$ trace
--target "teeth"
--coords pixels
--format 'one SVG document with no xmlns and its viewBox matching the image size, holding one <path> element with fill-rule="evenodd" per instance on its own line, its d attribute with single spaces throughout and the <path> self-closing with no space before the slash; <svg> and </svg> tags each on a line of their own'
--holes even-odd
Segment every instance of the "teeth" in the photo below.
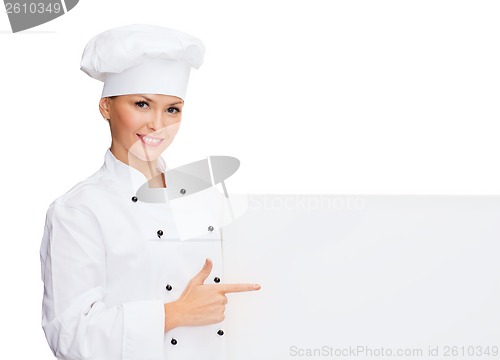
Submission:
<svg viewBox="0 0 500 360">
<path fill-rule="evenodd" d="M 157 144 L 161 142 L 161 139 L 155 139 L 146 137 L 142 137 L 143 140 L 147 143 L 153 144 Z"/>
</svg>

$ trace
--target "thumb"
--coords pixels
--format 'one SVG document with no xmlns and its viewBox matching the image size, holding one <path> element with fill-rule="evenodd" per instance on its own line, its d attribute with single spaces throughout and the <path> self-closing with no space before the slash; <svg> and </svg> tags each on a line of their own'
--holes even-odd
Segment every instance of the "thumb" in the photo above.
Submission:
<svg viewBox="0 0 500 360">
<path fill-rule="evenodd" d="M 204 282 L 210 274 L 212 270 L 212 265 L 213 267 L 212 261 L 208 258 L 207 258 L 202 268 L 199 272 L 199 273 L 195 275 L 192 279 L 192 281 L 198 284 L 203 284 Z"/>
</svg>

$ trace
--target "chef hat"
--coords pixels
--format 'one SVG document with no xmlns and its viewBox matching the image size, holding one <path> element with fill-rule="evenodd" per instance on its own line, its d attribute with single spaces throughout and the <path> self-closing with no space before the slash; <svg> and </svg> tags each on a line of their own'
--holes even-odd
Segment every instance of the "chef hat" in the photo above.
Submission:
<svg viewBox="0 0 500 360">
<path fill-rule="evenodd" d="M 92 38 L 85 48 L 81 62 L 81 70 L 93 78 L 104 82 L 102 97 L 131 94 L 162 94 L 176 96 L 184 100 L 191 67 L 198 68 L 202 64 L 205 51 L 203 43 L 198 39 L 185 33 L 175 30 L 158 26 L 134 24 L 108 30 Z"/>
</svg>

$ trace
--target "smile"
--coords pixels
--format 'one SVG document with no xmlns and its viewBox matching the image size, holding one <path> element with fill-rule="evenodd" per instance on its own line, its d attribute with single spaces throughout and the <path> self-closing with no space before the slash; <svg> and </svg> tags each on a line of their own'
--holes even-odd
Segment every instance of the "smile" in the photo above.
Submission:
<svg viewBox="0 0 500 360">
<path fill-rule="evenodd" d="M 163 140 L 164 139 L 152 137 L 144 135 L 137 134 L 137 135 L 141 140 L 141 141 L 147 145 L 152 146 L 158 146 Z"/>
</svg>

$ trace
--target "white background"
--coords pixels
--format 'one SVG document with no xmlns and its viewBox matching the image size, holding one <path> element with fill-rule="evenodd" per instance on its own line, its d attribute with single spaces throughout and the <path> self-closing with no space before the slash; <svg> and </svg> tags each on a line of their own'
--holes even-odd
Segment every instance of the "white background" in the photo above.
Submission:
<svg viewBox="0 0 500 360">
<path fill-rule="evenodd" d="M 500 180 L 498 128 L 500 88 L 500 4 L 496 1 L 262 1 L 224 1 L 82 0 L 73 10 L 58 19 L 22 33 L 12 34 L 6 13 L 0 13 L 0 117 L 3 133 L 0 150 L 2 163 L 2 222 L 4 250 L 0 254 L 1 307 L 2 311 L 0 358 L 26 358 L 35 352 L 37 359 L 52 359 L 40 326 L 41 286 L 38 253 L 46 210 L 51 201 L 100 167 L 110 142 L 109 131 L 97 108 L 102 85 L 79 71 L 79 61 L 86 42 L 94 35 L 109 28 L 132 23 L 150 23 L 176 28 L 200 37 L 207 47 L 205 65 L 192 73 L 181 131 L 165 155 L 169 168 L 212 155 L 233 155 L 242 161 L 241 169 L 227 182 L 229 191 L 246 193 L 411 194 L 500 194 Z"/>
</svg>

